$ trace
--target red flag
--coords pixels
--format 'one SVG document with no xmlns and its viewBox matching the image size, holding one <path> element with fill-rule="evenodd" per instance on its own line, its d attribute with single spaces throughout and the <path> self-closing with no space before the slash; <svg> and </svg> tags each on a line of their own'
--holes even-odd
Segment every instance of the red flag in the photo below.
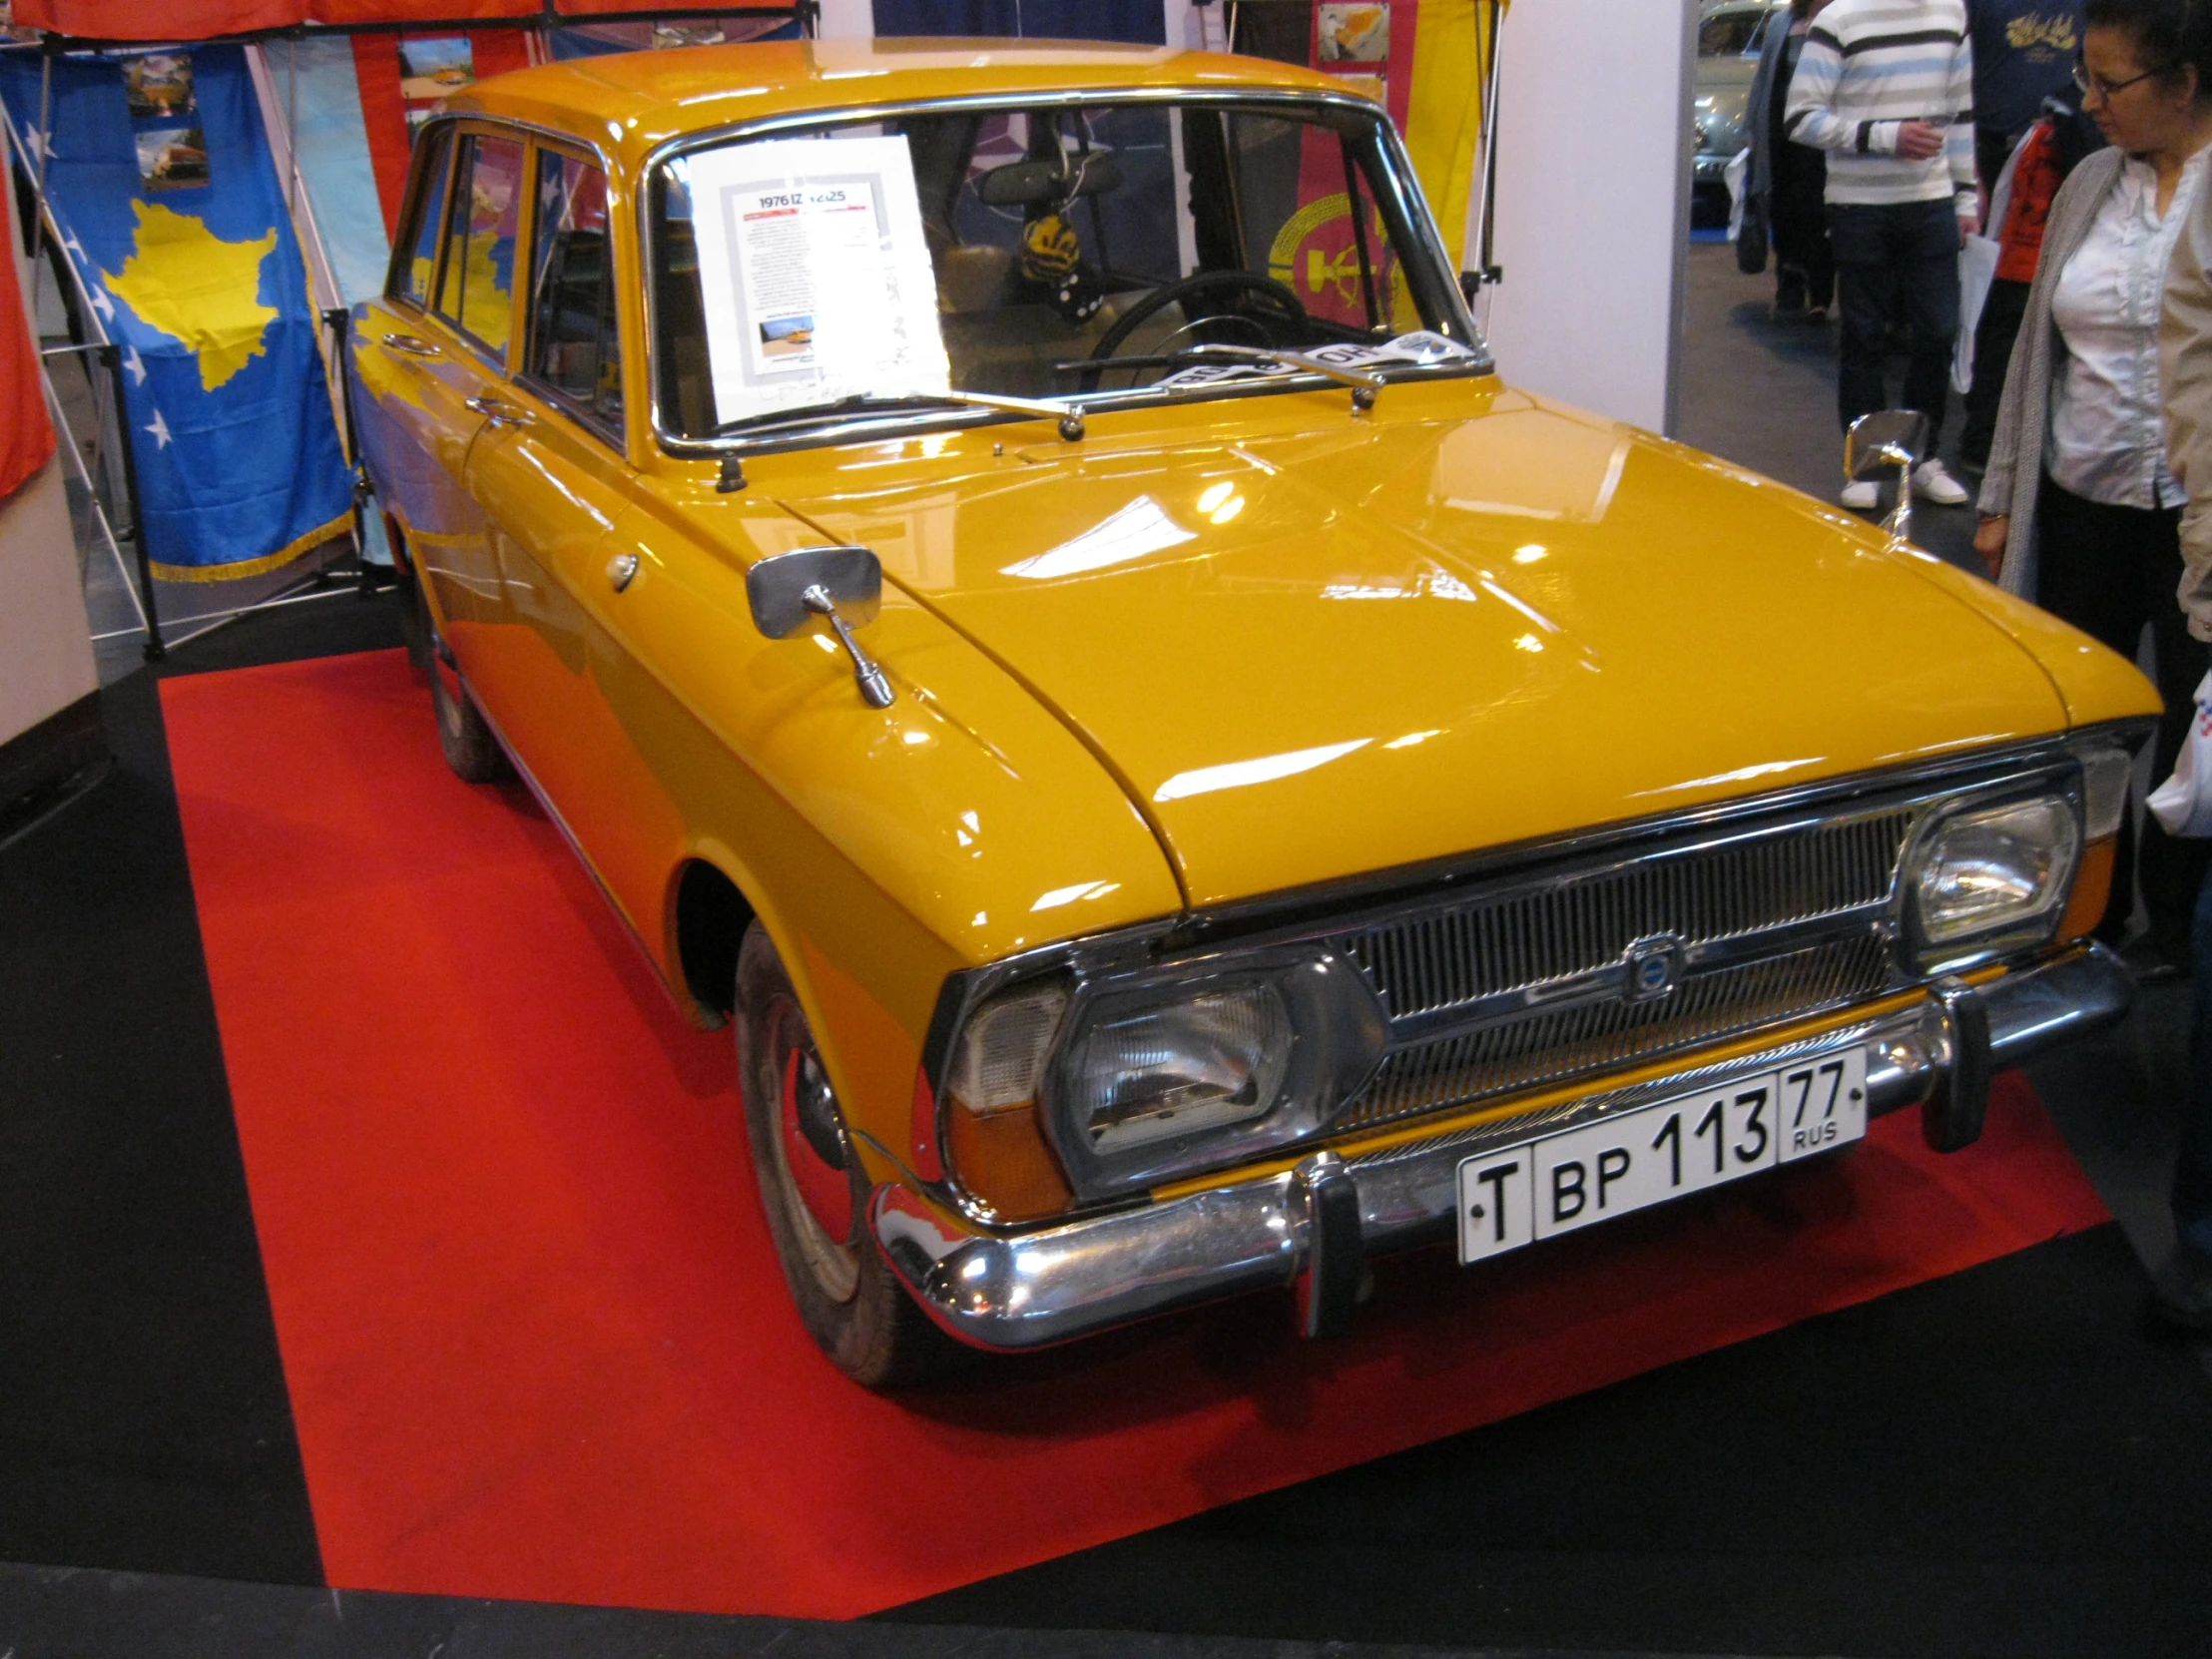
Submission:
<svg viewBox="0 0 2212 1659">
<path fill-rule="evenodd" d="M 441 20 L 536 17 L 542 10 L 537 0 L 168 0 L 158 7 L 145 0 L 16 0 L 14 23 L 81 38 L 117 41 L 196 40 L 273 31 L 310 23 L 327 26 Z"/>
<path fill-rule="evenodd" d="M 9 495 L 41 469 L 54 452 L 55 438 L 41 390 L 40 362 L 19 284 L 18 264 L 12 229 L 0 232 L 0 241 L 7 241 L 6 258 L 0 261 L 0 499 Z M 0 180 L 5 180 L 5 162 L 0 160 Z"/>
</svg>

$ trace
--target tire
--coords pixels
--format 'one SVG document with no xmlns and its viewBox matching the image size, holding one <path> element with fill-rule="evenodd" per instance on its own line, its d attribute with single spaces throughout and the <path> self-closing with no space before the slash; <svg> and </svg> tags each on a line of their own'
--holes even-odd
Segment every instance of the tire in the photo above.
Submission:
<svg viewBox="0 0 2212 1659">
<path fill-rule="evenodd" d="M 508 759 L 450 659 L 449 651 L 427 623 L 430 645 L 429 678 L 442 753 L 450 769 L 463 781 L 478 784 L 502 781 L 513 775 Z"/>
<path fill-rule="evenodd" d="M 419 578 L 408 563 L 399 557 L 401 546 L 396 526 L 387 518 L 386 529 L 395 553 L 395 595 L 399 610 L 400 634 L 411 666 L 427 679 L 433 675 L 429 620 L 419 589 Z"/>
<path fill-rule="evenodd" d="M 765 1216 L 791 1294 L 811 1335 L 833 1364 L 864 1387 L 883 1389 L 914 1385 L 943 1376 L 964 1354 L 913 1302 L 877 1249 L 865 1219 L 868 1184 L 846 1141 L 841 1117 L 790 979 L 764 928 L 756 920 L 745 934 L 737 965 L 734 1031 L 749 1138 Z"/>
</svg>

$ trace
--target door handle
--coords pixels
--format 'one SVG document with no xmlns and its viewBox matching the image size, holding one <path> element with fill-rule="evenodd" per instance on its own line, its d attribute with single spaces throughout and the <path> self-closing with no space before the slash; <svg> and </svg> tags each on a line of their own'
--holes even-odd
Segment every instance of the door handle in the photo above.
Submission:
<svg viewBox="0 0 2212 1659">
<path fill-rule="evenodd" d="M 522 427 L 532 423 L 532 417 L 527 412 L 489 396 L 474 396 L 464 400 L 465 406 L 485 417 L 487 422 L 495 426 Z"/>
<path fill-rule="evenodd" d="M 440 348 L 433 343 L 411 334 L 394 332 L 383 335 L 383 343 L 394 349 L 413 356 L 432 358 L 442 355 Z"/>
</svg>

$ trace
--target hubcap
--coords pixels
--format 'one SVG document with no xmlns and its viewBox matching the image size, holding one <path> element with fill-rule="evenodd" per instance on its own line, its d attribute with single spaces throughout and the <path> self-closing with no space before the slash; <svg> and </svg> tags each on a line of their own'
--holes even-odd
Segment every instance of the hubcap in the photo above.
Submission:
<svg viewBox="0 0 2212 1659">
<path fill-rule="evenodd" d="M 858 1262 L 855 1235 L 855 1214 L 844 1132 L 833 1092 L 795 1002 L 781 997 L 772 1005 L 764 1047 L 776 1083 L 777 1121 L 774 1145 L 785 1206 L 809 1267 L 822 1289 L 835 1301 L 848 1301 L 857 1288 Z"/>
</svg>

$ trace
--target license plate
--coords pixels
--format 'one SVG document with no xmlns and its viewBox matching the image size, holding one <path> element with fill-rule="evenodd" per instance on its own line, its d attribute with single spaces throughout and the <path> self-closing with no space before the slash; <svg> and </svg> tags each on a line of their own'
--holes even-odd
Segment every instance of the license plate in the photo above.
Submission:
<svg viewBox="0 0 2212 1659">
<path fill-rule="evenodd" d="M 1459 1260 L 1470 1263 L 1847 1144 L 1867 1133 L 1865 1048 L 1853 1046 L 1608 1118 L 1602 1121 L 1466 1159 L 1457 1166 Z"/>
</svg>

